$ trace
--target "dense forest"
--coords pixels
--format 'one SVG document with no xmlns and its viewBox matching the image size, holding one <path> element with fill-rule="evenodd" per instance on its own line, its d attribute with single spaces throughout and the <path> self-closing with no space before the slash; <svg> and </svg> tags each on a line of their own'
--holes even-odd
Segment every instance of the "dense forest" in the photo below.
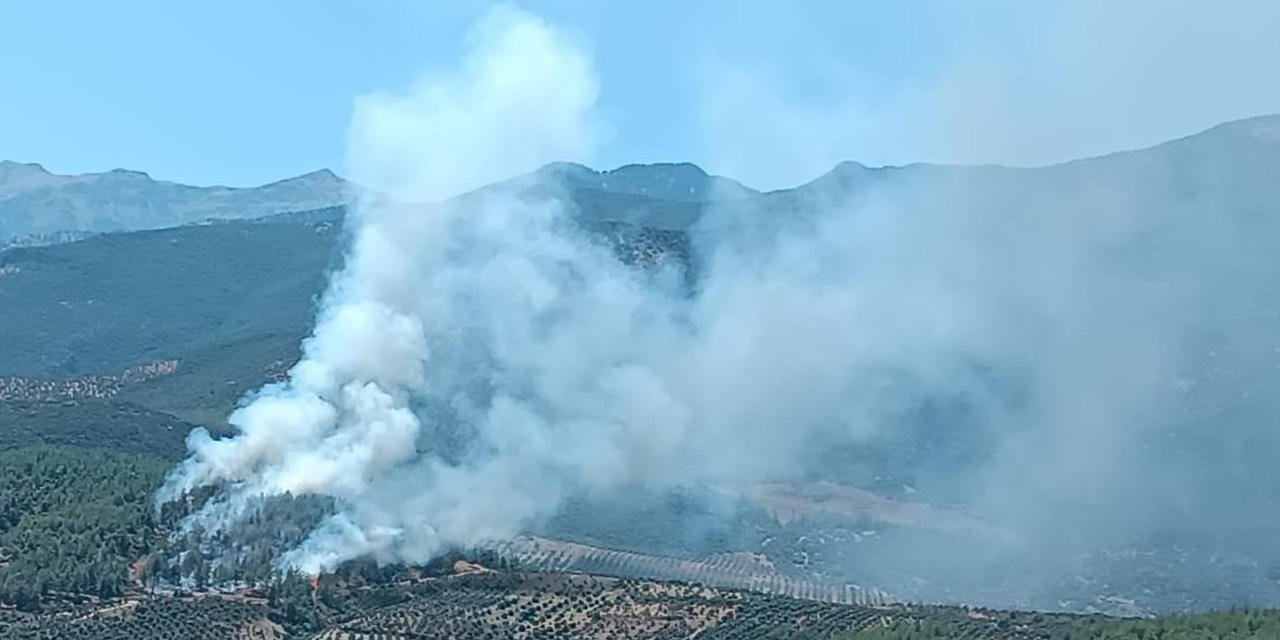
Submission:
<svg viewBox="0 0 1280 640">
<path fill-rule="evenodd" d="M 1280 638 L 1280 611 L 1241 611 L 1147 619 L 1134 619 L 905 605 L 865 606 L 836 604 L 670 582 L 593 577 L 573 574 L 513 572 L 507 563 L 491 553 L 454 554 L 420 567 L 380 566 L 371 561 L 352 562 L 318 580 L 272 571 L 273 546 L 294 541 L 331 507 L 324 500 L 283 498 L 267 504 L 220 543 L 216 554 L 180 536 L 169 536 L 173 522 L 202 497 L 155 512 L 150 498 L 171 463 L 157 456 L 125 450 L 32 444 L 0 452 L 0 638 L 301 638 L 305 637 L 542 638 L 606 637 L 679 638 L 695 634 L 707 639 L 824 638 L 835 640 L 909 640 L 952 637 L 1063 640 L 1086 639 Z"/>
<path fill-rule="evenodd" d="M 128 584 L 130 566 L 155 548 L 160 540 L 153 523 L 150 497 L 169 465 L 163 460 L 148 456 L 61 447 L 30 447 L 0 453 L 0 550 L 5 562 L 0 567 L 0 599 L 22 608 L 35 608 L 43 598 L 60 593 L 89 594 L 100 597 L 119 596 Z"/>
<path fill-rule="evenodd" d="M 0 451 L 36 445 L 72 446 L 85 450 L 97 449 L 128 454 L 139 454 L 154 459 L 178 460 L 185 451 L 185 439 L 192 426 L 168 414 L 149 409 L 135 403 L 113 399 L 79 398 L 58 401 L 20 400 L 0 400 Z"/>
</svg>

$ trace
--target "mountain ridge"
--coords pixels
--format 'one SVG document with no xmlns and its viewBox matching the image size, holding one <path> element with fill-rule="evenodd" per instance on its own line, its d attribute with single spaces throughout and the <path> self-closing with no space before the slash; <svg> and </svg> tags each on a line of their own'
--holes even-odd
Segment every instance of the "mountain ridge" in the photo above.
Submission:
<svg viewBox="0 0 1280 640">
<path fill-rule="evenodd" d="M 152 178 L 147 172 L 119 168 L 103 172 L 68 175 L 52 173 L 39 163 L 23 163 L 0 160 L 0 242 L 17 236 L 85 232 L 131 231 L 178 226 L 211 219 L 254 218 L 281 212 L 318 209 L 348 202 L 351 185 L 327 168 L 253 187 L 194 186 Z"/>
<path fill-rule="evenodd" d="M 1280 143 L 1272 143 L 1268 132 L 1280 126 L 1280 115 L 1232 122 L 1149 148 L 1037 168 L 952 167 L 926 164 L 875 168 L 847 162 L 810 182 L 788 190 L 760 193 L 740 201 L 690 200 L 689 182 L 718 180 L 692 164 L 629 165 L 604 172 L 565 162 L 541 168 L 542 177 L 568 176 L 573 216 L 586 228 L 626 243 L 655 243 L 676 253 L 688 251 L 688 235 L 713 207 L 714 224 L 786 225 L 828 205 L 847 207 L 870 192 L 904 207 L 947 206 L 962 199 L 967 207 L 1050 216 L 1055 212 L 1086 212 L 1098 218 L 1120 213 L 1133 204 L 1127 195 L 1143 195 L 1142 207 L 1159 211 L 1164 224 L 1184 224 L 1189 216 L 1215 215 L 1226 223 L 1252 225 L 1259 242 L 1280 229 L 1274 204 L 1280 200 Z M 103 372 L 206 348 L 198 342 L 197 317 L 174 318 L 173 349 L 161 348 L 147 337 L 159 329 L 130 323 L 103 342 L 93 321 L 104 308 L 81 309 L 73 302 L 92 299 L 99 306 L 113 299 L 100 293 L 101 273 L 146 274 L 145 263 L 165 262 L 170 268 L 138 282 L 112 282 L 127 299 L 151 300 L 161 291 L 172 292 L 171 308 L 222 318 L 235 301 L 280 300 L 279 291 L 289 290 L 287 314 L 252 315 L 237 336 L 304 333 L 325 272 L 341 259 L 341 234 L 335 233 L 346 211 L 339 205 L 288 212 L 272 210 L 256 216 L 246 212 L 206 230 L 144 230 L 86 238 L 83 232 L 61 233 L 43 243 L 36 238 L 27 245 L 73 243 L 62 247 L 0 250 L 0 308 L 0 375 L 74 375 Z M 63 327 L 30 354 L 14 349 L 55 325 Z M 266 279 L 230 267 L 265 260 L 268 255 L 284 259 L 263 267 Z M 95 358 L 70 358 L 87 344 L 118 345 Z M 645 170 L 661 177 L 650 190 L 635 188 L 627 183 Z M 481 189 L 521 188 L 519 178 Z M 717 190 L 702 183 L 691 193 L 714 196 Z M 32 173 L 32 165 L 6 164 L 4 169 Z M 330 171 L 302 175 L 322 180 L 337 179 Z M 1066 202 L 1066 208 L 1046 209 L 1047 203 Z M 165 306 L 142 307 L 162 316 Z M 31 314 L 46 319 L 24 325 Z M 297 186 L 297 178 L 283 181 L 284 187 Z M 565 195 L 546 185 L 552 197 Z M 1213 152 L 1204 158 L 1197 155 L 1203 148 Z M 193 297 L 198 291 L 223 293 Z M 273 292 L 252 293 L 262 286 Z"/>
<path fill-rule="evenodd" d="M 1200 131 L 1149 146 L 1039 166 L 915 163 L 874 167 L 847 160 L 811 180 L 789 188 L 761 191 L 688 162 L 633 163 L 602 170 L 571 162 L 553 162 L 527 173 L 473 191 L 480 194 L 496 189 L 528 189 L 531 185 L 567 189 L 579 208 L 615 212 L 600 221 L 685 230 L 697 222 L 708 204 L 758 199 L 803 208 L 803 201 L 879 187 L 899 188 L 921 182 L 942 183 L 951 178 L 975 176 L 996 183 L 1028 176 L 1084 171 L 1101 163 L 1138 163 L 1132 170 L 1147 176 L 1176 163 L 1186 165 L 1184 172 L 1208 174 L 1219 184 L 1235 172 L 1280 170 L 1280 114 L 1266 114 L 1221 123 Z M 153 178 L 146 172 L 119 168 L 103 172 L 68 175 L 52 173 L 39 163 L 0 160 L 0 246 L 24 243 L 23 238 L 73 238 L 92 233 L 157 229 L 216 220 L 256 219 L 282 213 L 313 211 L 351 203 L 354 185 L 326 168 L 252 187 L 194 186 Z"/>
</svg>

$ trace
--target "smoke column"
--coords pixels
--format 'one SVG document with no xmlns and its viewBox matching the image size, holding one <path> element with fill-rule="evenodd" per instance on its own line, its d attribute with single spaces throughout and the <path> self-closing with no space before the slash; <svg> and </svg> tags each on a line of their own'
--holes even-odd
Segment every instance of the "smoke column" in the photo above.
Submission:
<svg viewBox="0 0 1280 640">
<path fill-rule="evenodd" d="M 550 517 L 570 495 L 602 496 L 619 487 L 752 482 L 783 471 L 800 441 L 776 425 L 789 412 L 826 421 L 843 410 L 821 397 L 745 400 L 771 378 L 766 375 L 741 386 L 732 367 L 772 359 L 771 355 L 737 350 L 740 328 L 715 321 L 724 310 L 698 308 L 680 268 L 637 269 L 623 265 L 609 246 L 579 228 L 558 185 L 535 174 L 506 189 L 481 189 L 450 200 L 444 198 L 550 162 L 585 158 L 599 127 L 591 115 L 598 88 L 590 60 L 568 37 L 531 15 L 502 6 L 482 20 L 468 36 L 469 54 L 455 74 L 428 77 L 403 95 L 377 94 L 358 99 L 349 132 L 349 175 L 366 190 L 351 217 L 355 235 L 344 268 L 332 277 L 313 331 L 287 381 L 254 393 L 228 420 L 239 433 L 223 440 L 198 431 L 189 439 L 190 457 L 172 472 L 157 499 L 163 504 L 199 487 L 217 487 L 217 495 L 186 523 L 212 533 L 232 525 L 266 497 L 314 494 L 336 498 L 339 510 L 280 560 L 285 567 L 315 574 L 362 555 L 385 561 L 425 561 L 445 550 L 510 538 Z M 739 423 L 758 410 L 759 428 Z"/>
<path fill-rule="evenodd" d="M 709 244 L 723 244 L 700 295 L 690 296 L 680 267 L 641 269 L 625 266 L 602 241 L 579 229 L 556 184 L 533 175 L 510 189 L 486 189 L 449 200 L 441 199 L 554 160 L 583 158 L 597 129 L 590 112 L 598 89 L 590 62 L 567 38 L 533 16 L 500 7 L 467 37 L 472 50 L 455 75 L 427 78 L 405 95 L 373 95 L 358 100 L 349 133 L 349 174 L 367 190 L 353 215 L 354 240 L 345 268 L 333 277 L 314 330 L 286 384 L 264 388 L 229 418 L 239 434 L 218 441 L 199 431 L 190 439 L 191 456 L 171 474 L 158 499 L 163 502 L 205 485 L 220 491 L 189 523 L 214 532 L 250 512 L 254 502 L 270 496 L 318 494 L 338 499 L 339 511 L 284 557 L 283 564 L 312 574 L 365 554 L 384 561 L 424 561 L 446 549 L 508 538 L 548 517 L 570 495 L 603 496 L 623 486 L 669 487 L 697 483 L 731 487 L 804 474 L 799 459 L 814 438 L 855 436 L 871 430 L 876 401 L 850 396 L 862 366 L 887 355 L 880 344 L 846 336 L 848 319 L 859 313 L 858 293 L 817 279 L 798 237 L 785 247 L 750 246 L 756 240 L 724 232 L 706 233 Z"/>
<path fill-rule="evenodd" d="M 1215 458 L 1179 444 L 1215 431 L 1188 379 L 1208 390 L 1217 384 L 1205 370 L 1273 371 L 1250 354 L 1271 353 L 1274 330 L 1211 301 L 1258 284 L 1277 230 L 1267 219 L 1217 215 L 1239 203 L 1274 203 L 1274 195 L 1237 194 L 1213 149 L 1188 153 L 1203 165 L 1124 165 L 1098 179 L 1087 161 L 1049 169 L 913 167 L 876 170 L 849 164 L 795 192 L 717 200 L 690 233 L 701 262 L 692 291 L 679 265 L 644 269 L 624 266 L 600 238 L 583 231 L 563 187 L 539 171 L 503 188 L 479 188 L 552 161 L 588 159 L 602 125 L 592 116 L 598 85 L 590 58 L 572 39 L 532 15 L 500 7 L 474 26 L 460 67 L 427 77 L 403 93 L 359 98 L 348 133 L 348 173 L 366 189 L 348 219 L 354 235 L 345 266 L 331 280 L 314 328 L 287 382 L 259 390 L 229 418 L 238 433 L 222 440 L 195 431 L 188 459 L 172 472 L 158 498 L 161 503 L 206 486 L 218 491 L 187 523 L 210 531 L 232 525 L 265 497 L 313 494 L 335 498 L 337 511 L 280 560 L 282 565 L 315 574 L 357 557 L 418 563 L 449 549 L 508 538 L 545 522 L 570 496 L 607 497 L 618 488 L 699 485 L 743 489 L 765 481 L 812 479 L 857 463 L 859 452 L 904 446 L 926 458 L 935 440 L 978 442 L 965 461 L 915 469 L 919 484 L 991 515 L 1040 563 L 1163 527 L 1187 531 L 1191 514 L 1216 505 L 1225 518 L 1244 511 L 1220 499 Z M 885 554 L 884 561 L 965 562 L 965 573 L 979 575 L 983 559 L 942 547 Z M 1278 436 L 1268 421 L 1243 421 L 1230 427 L 1273 451 Z M 1259 130 L 1249 142 L 1261 157 L 1276 157 L 1275 130 Z M 1258 470 L 1256 460 L 1239 458 L 1233 469 Z M 818 463 L 837 447 L 851 457 Z M 1219 520 L 1220 532 L 1245 522 Z"/>
<path fill-rule="evenodd" d="M 411 408 L 411 402 L 433 384 L 427 332 L 441 335 L 459 330 L 465 295 L 487 295 L 491 289 L 466 290 L 471 284 L 501 289 L 514 307 L 553 305 L 556 291 L 538 277 L 536 259 L 554 260 L 555 247 L 528 246 L 521 249 L 549 253 L 531 256 L 501 254 L 554 214 L 511 200 L 487 203 L 467 221 L 458 206 L 391 204 L 436 201 L 554 160 L 583 159 L 593 145 L 590 112 L 597 94 L 595 73 L 585 54 L 539 18 L 501 6 L 481 20 L 467 36 L 468 56 L 453 73 L 426 77 L 404 94 L 368 94 L 357 101 L 349 131 L 348 172 L 365 190 L 351 215 L 355 236 L 345 267 L 333 277 L 313 332 L 286 383 L 264 388 L 229 418 L 239 435 L 218 441 L 199 431 L 190 438 L 191 457 L 172 473 L 159 497 L 162 502 L 200 485 L 222 486 L 222 494 L 192 519 L 209 527 L 228 522 L 264 496 L 318 494 L 337 497 L 346 507 L 287 561 L 311 573 L 351 556 L 407 546 L 409 557 L 428 558 L 441 546 L 512 533 L 524 514 L 520 508 L 505 513 L 495 503 L 523 497 L 524 484 L 489 476 L 484 469 L 450 466 L 416 448 L 431 429 Z M 398 517 L 368 507 L 391 492 L 428 499 L 430 505 L 397 504 Z M 466 272 L 471 265 L 452 261 L 459 252 L 496 252 L 477 265 L 488 272 Z M 477 236 L 491 244 L 470 246 L 455 230 L 465 222 Z M 500 450 L 527 442 L 489 442 Z M 499 466 L 496 462 L 472 461 L 470 465 Z M 519 412 L 515 405 L 493 411 Z M 472 487 L 468 478 L 487 482 Z"/>
</svg>

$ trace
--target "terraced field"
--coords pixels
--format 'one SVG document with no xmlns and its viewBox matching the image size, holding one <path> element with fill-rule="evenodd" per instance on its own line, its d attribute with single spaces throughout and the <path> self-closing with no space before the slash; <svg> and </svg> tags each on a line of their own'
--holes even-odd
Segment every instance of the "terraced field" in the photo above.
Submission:
<svg viewBox="0 0 1280 640">
<path fill-rule="evenodd" d="M 699 560 L 691 560 L 606 549 L 582 544 L 535 537 L 524 537 L 496 545 L 493 549 L 501 557 L 523 568 L 552 572 L 568 572 L 656 580 L 676 581 L 719 588 L 738 589 L 793 598 L 848 605 L 883 605 L 895 602 L 894 596 L 878 589 L 851 584 L 836 584 L 787 576 L 777 571 L 768 560 L 760 556 L 746 553 L 722 554 Z"/>
<path fill-rule="evenodd" d="M 0 639 L 53 639 L 120 640 L 279 640 L 288 637 L 280 626 L 270 621 L 266 605 L 219 597 L 203 597 L 191 599 L 161 598 L 105 603 L 49 615 L 26 615 L 8 611 L 0 611 Z"/>
<path fill-rule="evenodd" d="M 290 640 L 540 640 L 630 638 L 645 640 L 759 640 L 773 638 L 804 638 L 812 640 L 918 640 L 940 638 L 980 640 L 1054 640 L 1182 638 L 1219 638 L 1233 640 L 1280 637 L 1280 614 L 1260 610 L 1151 619 L 1120 619 L 1108 617 L 894 604 L 867 606 L 807 600 L 691 584 L 561 573 L 495 571 L 465 562 L 455 565 L 456 574 L 405 573 L 394 582 L 369 582 L 336 576 L 232 594 L 208 593 L 193 597 L 137 596 L 107 600 L 67 599 L 38 614 L 0 608 L 0 639 L 51 640 Z"/>
<path fill-rule="evenodd" d="M 691 587 L 632 582 L 581 575 L 533 574 L 517 578 L 506 575 L 477 575 L 457 580 L 448 590 L 402 604 L 385 607 L 317 635 L 325 640 L 373 640 L 386 637 L 423 638 L 460 638 L 483 637 L 518 638 L 565 637 L 583 638 L 600 637 L 684 638 L 711 627 L 732 614 L 732 605 L 708 590 L 701 594 Z"/>
<path fill-rule="evenodd" d="M 510 638 L 520 640 L 575 638 L 638 638 L 664 640 L 695 637 L 716 640 L 757 640 L 763 638 L 822 638 L 855 637 L 860 632 L 903 625 L 946 625 L 967 638 L 1015 639 L 1036 637 L 1001 614 L 988 615 L 947 608 L 922 608 L 894 605 L 873 607 L 804 600 L 688 584 L 559 573 L 509 573 L 486 571 L 426 582 L 407 587 L 414 597 L 406 601 L 365 612 L 318 633 L 317 640 L 453 639 Z"/>
</svg>

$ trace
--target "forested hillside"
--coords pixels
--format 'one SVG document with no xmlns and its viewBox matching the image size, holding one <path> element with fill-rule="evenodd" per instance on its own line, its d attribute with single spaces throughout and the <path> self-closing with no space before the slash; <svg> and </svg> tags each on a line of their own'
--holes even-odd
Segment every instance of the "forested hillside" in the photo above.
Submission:
<svg viewBox="0 0 1280 640">
<path fill-rule="evenodd" d="M 113 373 L 130 366 L 158 360 L 177 359 L 195 351 L 273 335 L 287 335 L 288 342 L 297 342 L 304 333 L 327 269 L 336 264 L 338 228 L 329 224 L 258 224 L 245 223 L 186 227 L 136 233 L 108 234 L 65 245 L 14 249 L 0 254 L 0 268 L 8 269 L 0 280 L 0 375 L 57 378 Z"/>
<path fill-rule="evenodd" d="M 107 452 L 93 449 L 29 447 L 0 453 L 0 553 L 5 561 L 0 566 L 0 600 L 25 609 L 37 608 L 41 602 L 61 594 L 86 594 L 104 598 L 119 596 L 132 585 L 130 570 L 159 544 L 161 536 L 153 523 L 150 497 L 169 466 L 166 461 L 150 456 Z"/>
<path fill-rule="evenodd" d="M 180 459 L 185 451 L 185 439 L 192 426 L 172 416 L 128 402 L 90 398 L 50 402 L 18 400 L 0 402 L 0 450 L 20 449 L 36 445 L 59 445 L 98 448 L 114 452 L 140 454 L 171 461 Z"/>
</svg>

